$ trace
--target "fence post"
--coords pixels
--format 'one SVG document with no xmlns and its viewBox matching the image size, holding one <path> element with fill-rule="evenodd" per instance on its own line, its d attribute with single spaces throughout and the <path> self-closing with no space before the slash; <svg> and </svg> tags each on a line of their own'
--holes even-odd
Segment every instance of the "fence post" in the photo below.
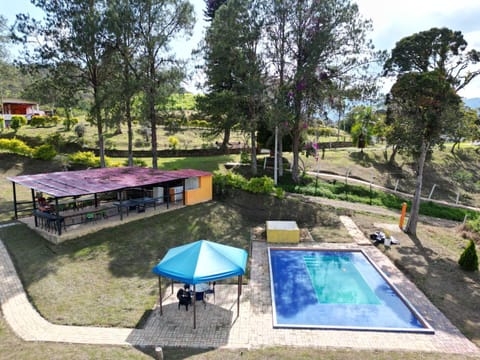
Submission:
<svg viewBox="0 0 480 360">
<path fill-rule="evenodd" d="M 428 198 L 430 200 L 437 185 L 438 184 L 434 184 L 432 187 L 431 191 Z"/>
</svg>

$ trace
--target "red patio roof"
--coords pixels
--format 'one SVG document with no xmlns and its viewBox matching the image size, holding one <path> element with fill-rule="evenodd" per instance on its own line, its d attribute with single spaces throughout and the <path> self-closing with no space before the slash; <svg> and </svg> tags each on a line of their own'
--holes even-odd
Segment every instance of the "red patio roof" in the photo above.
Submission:
<svg viewBox="0 0 480 360">
<path fill-rule="evenodd" d="M 47 194 L 56 197 L 76 196 L 106 192 L 141 186 L 152 185 L 193 177 L 213 175 L 211 173 L 199 170 L 188 169 L 169 171 L 149 168 L 137 167 L 117 167 L 115 168 L 106 168 L 75 171 L 59 172 L 37 174 L 8 177 L 10 181 Z"/>
</svg>

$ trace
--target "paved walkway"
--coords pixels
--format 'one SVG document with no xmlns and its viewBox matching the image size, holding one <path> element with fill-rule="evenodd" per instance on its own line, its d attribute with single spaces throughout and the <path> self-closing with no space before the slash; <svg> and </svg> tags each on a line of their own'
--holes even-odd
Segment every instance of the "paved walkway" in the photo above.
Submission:
<svg viewBox="0 0 480 360">
<path fill-rule="evenodd" d="M 342 248 L 363 249 L 387 275 L 397 288 L 404 294 L 435 330 L 435 335 L 399 333 L 296 329 L 273 329 L 269 271 L 267 257 L 267 243 L 256 239 L 252 240 L 251 265 L 251 278 L 248 286 L 244 286 L 240 306 L 240 314 L 237 318 L 237 287 L 232 285 L 220 285 L 216 287 L 215 301 L 210 297 L 206 306 L 196 306 L 196 320 L 197 328 L 193 329 L 193 310 L 178 309 L 175 295 L 178 285 L 173 292 L 167 291 L 163 304 L 163 315 L 160 315 L 158 306 L 153 310 L 143 329 L 130 329 L 87 327 L 54 325 L 42 318 L 29 302 L 5 247 L 0 240 L 0 301 L 3 314 L 7 322 L 18 336 L 27 341 L 50 341 L 74 343 L 107 344 L 142 346 L 173 346 L 207 348 L 217 347 L 240 348 L 256 348 L 268 346 L 288 346 L 394 350 L 424 351 L 480 355 L 480 350 L 460 333 L 449 321 L 390 261 L 386 256 L 373 246 L 364 244 L 369 243 L 350 219 L 344 216 L 340 218 L 354 236 L 355 241 L 349 244 L 301 243 L 302 247 Z"/>
</svg>

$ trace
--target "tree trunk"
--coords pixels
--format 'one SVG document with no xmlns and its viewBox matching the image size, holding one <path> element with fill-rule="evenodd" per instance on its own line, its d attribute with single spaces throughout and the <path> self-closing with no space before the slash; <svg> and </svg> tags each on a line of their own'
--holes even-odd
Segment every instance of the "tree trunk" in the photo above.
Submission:
<svg viewBox="0 0 480 360">
<path fill-rule="evenodd" d="M 94 85 L 93 87 L 94 95 L 94 109 L 93 109 L 95 121 L 96 121 L 98 137 L 99 154 L 100 162 L 100 168 L 106 168 L 105 156 L 104 143 L 102 120 L 100 108 L 100 103 L 98 91 L 98 87 Z"/>
<path fill-rule="evenodd" d="M 451 152 L 450 150 L 451 154 L 453 154 L 454 156 L 455 152 L 455 146 L 456 148 L 459 143 L 460 142 L 458 142 L 454 142 L 451 148 Z"/>
<path fill-rule="evenodd" d="M 221 150 L 225 152 L 228 148 L 228 145 L 230 141 L 231 129 L 229 126 L 224 129 L 224 134 L 223 141 L 221 145 Z"/>
<path fill-rule="evenodd" d="M 156 118 L 155 104 L 156 100 L 156 87 L 155 80 L 156 76 L 155 63 L 155 59 L 152 49 L 152 54 L 149 54 L 149 70 L 148 89 L 147 93 L 148 99 L 147 98 L 148 106 L 148 114 L 151 127 L 151 140 L 152 162 L 152 169 L 158 169 L 157 139 L 156 127 L 157 123 Z"/>
<path fill-rule="evenodd" d="M 421 194 L 423 178 L 423 172 L 426 158 L 429 147 L 429 143 L 424 140 L 421 145 L 420 151 L 420 155 L 418 161 L 418 169 L 416 185 L 414 197 L 412 201 L 412 207 L 410 213 L 409 219 L 406 227 L 405 232 L 414 236 L 416 236 L 416 232 L 419 215 L 419 211 L 421 200 Z"/>
<path fill-rule="evenodd" d="M 293 138 L 292 149 L 293 153 L 292 172 L 292 179 L 294 183 L 298 184 L 299 182 L 299 158 L 300 136 L 300 129 L 297 127 L 301 126 L 297 124 L 293 130 Z"/>
<path fill-rule="evenodd" d="M 130 98 L 129 96 L 126 100 L 125 116 L 126 116 L 127 123 L 128 147 L 128 166 L 133 166 L 133 131 L 132 124 Z"/>
<path fill-rule="evenodd" d="M 389 162 L 389 164 L 393 165 L 395 162 L 395 157 L 398 150 L 398 148 L 395 144 L 393 147 L 392 145 L 392 152 L 388 162 Z"/>
</svg>

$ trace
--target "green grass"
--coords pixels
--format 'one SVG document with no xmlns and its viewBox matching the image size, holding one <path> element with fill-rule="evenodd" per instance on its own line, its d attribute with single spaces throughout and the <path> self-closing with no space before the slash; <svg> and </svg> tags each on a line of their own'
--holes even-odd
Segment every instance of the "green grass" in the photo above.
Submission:
<svg viewBox="0 0 480 360">
<path fill-rule="evenodd" d="M 242 248 L 248 249 L 249 231 L 254 224 L 236 211 L 217 203 L 207 203 L 165 213 L 155 217 L 124 224 L 115 228 L 106 230 L 55 246 L 45 241 L 32 231 L 24 226 L 9 227 L 0 229 L 0 235 L 12 255 L 25 287 L 33 300 L 34 304 L 45 317 L 55 323 L 87 325 L 134 327 L 145 311 L 152 308 L 158 295 L 157 283 L 151 269 L 164 255 L 169 248 L 200 239 L 211 240 Z"/>
<path fill-rule="evenodd" d="M 411 200 L 399 197 L 395 195 L 372 189 L 366 186 L 346 184 L 339 181 L 334 184 L 321 180 L 316 181 L 311 178 L 306 178 L 307 185 L 297 185 L 287 182 L 279 185 L 287 192 L 297 193 L 314 196 L 325 197 L 331 199 L 348 201 L 380 206 L 398 210 L 402 208 L 402 203 L 407 203 L 409 209 L 411 206 Z M 423 201 L 420 206 L 420 214 L 433 217 L 457 221 L 463 221 L 466 215 L 469 219 L 476 218 L 480 215 L 479 213 L 467 209 L 450 207 L 431 202 Z"/>
</svg>

